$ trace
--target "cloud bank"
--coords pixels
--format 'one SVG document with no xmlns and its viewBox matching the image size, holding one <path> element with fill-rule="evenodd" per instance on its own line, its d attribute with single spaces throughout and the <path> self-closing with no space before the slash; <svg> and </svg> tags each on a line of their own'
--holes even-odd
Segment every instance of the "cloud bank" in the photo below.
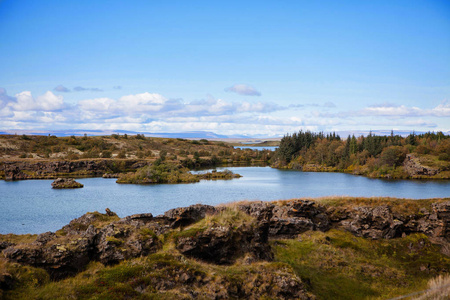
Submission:
<svg viewBox="0 0 450 300">
<path fill-rule="evenodd" d="M 73 91 L 78 92 L 87 91 L 98 92 L 102 92 L 103 90 L 99 88 L 87 88 L 79 86 L 77 86 L 73 88 Z M 68 88 L 62 85 L 57 85 L 53 90 L 57 92 L 68 93 L 72 91 Z M 121 89 L 121 86 L 115 86 L 114 89 Z"/>
<path fill-rule="evenodd" d="M 434 130 L 442 120 L 447 123 L 450 116 L 450 103 L 445 100 L 433 108 L 426 109 L 418 107 L 385 103 L 369 106 L 353 111 L 336 112 L 336 104 L 329 102 L 322 104 L 294 104 L 283 106 L 269 102 L 235 102 L 209 96 L 204 99 L 189 101 L 168 98 L 160 94 L 147 92 L 127 95 L 118 98 L 102 97 L 81 100 L 70 105 L 64 101 L 64 97 L 49 91 L 36 97 L 29 91 L 24 91 L 11 96 L 5 90 L 0 88 L 0 129 L 36 129 L 49 130 L 64 129 L 129 130 L 143 132 L 211 131 L 227 135 L 280 135 L 301 130 L 324 131 L 343 130 L 359 128 L 384 129 L 399 128 L 414 130 L 429 128 Z M 450 128 L 438 128 L 447 132 Z"/>
</svg>

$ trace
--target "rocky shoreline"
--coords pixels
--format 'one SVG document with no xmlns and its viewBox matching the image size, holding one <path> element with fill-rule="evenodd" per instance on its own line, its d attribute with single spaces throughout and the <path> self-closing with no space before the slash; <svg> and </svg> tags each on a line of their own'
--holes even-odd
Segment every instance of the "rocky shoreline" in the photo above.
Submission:
<svg viewBox="0 0 450 300">
<path fill-rule="evenodd" d="M 172 209 L 156 217 L 149 213 L 137 214 L 121 218 L 107 208 L 105 213 L 96 212 L 87 213 L 55 232 L 47 232 L 36 236 L 22 235 L 0 235 L 0 293 L 15 289 L 21 281 L 21 274 L 32 267 L 35 273 L 55 281 L 71 278 L 97 264 L 122 268 L 132 268 L 133 263 L 148 269 L 150 281 L 139 284 L 130 283 L 133 287 L 130 293 L 138 295 L 152 291 L 158 295 L 177 290 L 175 298 L 196 298 L 219 299 L 240 298 L 257 299 L 261 297 L 280 299 L 315 299 L 302 280 L 287 265 L 274 262 L 274 252 L 284 248 L 286 241 L 300 241 L 317 231 L 334 236 L 340 232 L 371 241 L 396 240 L 405 240 L 411 252 L 428 251 L 431 242 L 442 257 L 450 257 L 450 199 L 420 200 L 351 198 L 346 200 L 334 199 L 312 201 L 300 199 L 269 202 L 239 202 L 215 207 L 201 204 Z M 425 261 L 417 265 L 417 272 L 449 272 L 449 264 L 430 264 Z M 102 289 L 101 279 L 95 279 L 95 289 Z M 326 237 L 324 243 L 334 242 Z M 233 276 L 242 276 L 236 282 Z M 94 274 L 82 276 L 99 276 Z"/>
<path fill-rule="evenodd" d="M 231 209 L 226 206 L 197 205 L 169 210 L 164 215 L 154 216 L 150 213 L 138 214 L 121 218 L 107 209 L 106 213 L 88 213 L 74 220 L 55 233 L 49 232 L 41 234 L 31 243 L 13 243 L 5 241 L 0 242 L 0 249 L 7 261 L 43 268 L 48 271 L 53 278 L 58 279 L 73 275 L 79 272 L 91 261 L 98 261 L 109 266 L 130 258 L 146 256 L 161 249 L 163 236 L 174 230 L 180 231 L 175 240 L 175 247 L 181 254 L 215 264 L 232 264 L 238 257 L 247 256 L 253 261 L 264 260 L 270 261 L 272 257 L 269 240 L 280 239 L 292 239 L 307 231 L 327 231 L 333 228 L 339 228 L 349 232 L 356 236 L 372 239 L 392 239 L 415 233 L 422 233 L 428 236 L 430 240 L 442 246 L 442 252 L 450 257 L 450 201 L 432 203 L 431 210 L 422 209 L 417 214 L 406 214 L 394 213 L 388 205 L 374 206 L 358 206 L 350 209 L 337 206 L 325 206 L 310 200 L 292 200 L 283 202 L 254 202 L 234 204 L 236 209 L 250 217 L 247 221 L 237 224 L 230 223 L 217 226 L 206 226 L 188 231 L 183 229 L 202 220 L 206 217 L 218 215 Z"/>
<path fill-rule="evenodd" d="M 92 176 L 101 176 L 107 173 L 116 173 L 134 171 L 149 164 L 150 162 L 143 160 L 123 159 L 125 160 L 103 159 L 99 159 L 97 160 L 73 160 L 75 161 L 64 160 L 52 161 L 54 160 L 44 161 L 5 161 L 1 163 L 1 170 L 3 174 L 2 179 L 9 180 L 43 179 L 55 179 L 59 177 L 69 176 L 72 177 L 77 176 L 81 177 Z"/>
<path fill-rule="evenodd" d="M 44 179 L 55 179 L 61 177 L 87 177 L 91 176 L 109 178 L 117 178 L 129 172 L 135 172 L 139 169 L 153 164 L 155 160 L 129 159 L 92 159 L 88 160 L 51 160 L 29 161 L 6 161 L 0 162 L 0 179 L 9 180 Z M 412 154 L 408 154 L 403 164 L 404 175 L 404 179 L 419 179 L 448 180 L 448 171 L 441 172 L 437 169 L 422 165 L 419 158 Z M 340 171 L 334 167 L 328 167 L 312 164 L 307 164 L 298 168 L 303 171 L 310 172 L 341 172 L 370 177 L 373 177 L 355 170 L 351 171 L 346 170 Z M 385 178 L 387 179 L 398 178 L 388 173 L 382 176 L 376 176 L 373 178 Z M 276 164 L 271 167 L 277 167 Z"/>
</svg>

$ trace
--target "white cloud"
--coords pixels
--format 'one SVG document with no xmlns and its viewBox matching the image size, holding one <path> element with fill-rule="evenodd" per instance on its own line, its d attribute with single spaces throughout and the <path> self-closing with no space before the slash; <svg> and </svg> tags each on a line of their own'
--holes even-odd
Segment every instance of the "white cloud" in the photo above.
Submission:
<svg viewBox="0 0 450 300">
<path fill-rule="evenodd" d="M 359 111 L 359 116 L 370 116 L 374 115 L 379 116 L 392 116 L 397 117 L 401 116 L 403 117 L 410 116 L 408 117 L 417 116 L 425 115 L 425 111 L 417 107 L 408 107 L 404 105 L 397 106 L 388 104 L 382 105 L 376 105 L 365 108 Z"/>
<path fill-rule="evenodd" d="M 450 102 L 448 101 L 442 101 L 441 104 L 436 107 L 432 110 L 433 114 L 438 117 L 450 117 Z"/>
<path fill-rule="evenodd" d="M 226 92 L 232 92 L 236 93 L 240 95 L 249 96 L 261 96 L 261 93 L 251 86 L 243 84 L 236 84 L 232 86 L 225 89 Z"/>
<path fill-rule="evenodd" d="M 342 118 L 375 117 L 398 118 L 432 117 L 450 117 L 450 103 L 447 101 L 442 101 L 439 105 L 434 108 L 430 109 L 425 109 L 413 106 L 409 107 L 405 105 L 398 105 L 387 103 L 379 104 L 366 107 L 357 111 L 347 111 L 335 113 L 323 112 L 315 112 L 316 117 L 327 117 L 331 118 L 335 117 Z"/>
<path fill-rule="evenodd" d="M 403 105 L 395 105 L 387 103 L 378 105 L 374 105 L 363 109 L 359 111 L 359 114 L 363 116 L 376 116 L 399 117 L 418 117 L 422 116 L 445 117 L 450 117 L 450 104 L 448 101 L 444 101 L 436 107 L 432 109 L 424 109 L 417 107 L 410 107 Z"/>
<path fill-rule="evenodd" d="M 108 98 L 100 98 L 83 100 L 78 103 L 78 107 L 87 117 L 91 116 L 101 119 L 122 116 L 140 116 L 146 118 L 162 118 L 182 116 L 184 117 L 191 116 L 199 117 L 204 116 L 213 116 L 230 115 L 246 113 L 258 113 L 271 112 L 286 109 L 273 103 L 253 103 L 245 102 L 241 103 L 233 102 L 229 102 L 222 99 L 215 99 L 211 96 L 206 99 L 198 101 L 193 101 L 189 103 L 185 103 L 178 99 L 168 99 L 159 94 L 144 93 L 124 96 L 116 100 Z"/>
<path fill-rule="evenodd" d="M 60 110 L 64 108 L 64 104 L 63 97 L 58 95 L 56 95 L 49 91 L 48 91 L 43 95 L 37 97 L 36 102 L 37 106 L 37 110 L 48 111 L 53 111 Z"/>
<path fill-rule="evenodd" d="M 40 96 L 35 99 L 32 95 L 30 91 L 25 91 L 15 95 L 15 102 L 10 102 L 10 105 L 13 111 L 57 111 L 62 109 L 65 107 L 64 102 L 62 96 L 53 94 L 51 91 L 47 91 L 45 94 Z"/>
<path fill-rule="evenodd" d="M 114 106 L 116 101 L 112 99 L 108 98 L 95 98 L 97 99 L 83 100 L 78 102 L 78 106 L 84 111 L 102 112 L 111 110 L 113 106 Z"/>
<path fill-rule="evenodd" d="M 121 97 L 117 103 L 117 106 L 120 108 L 130 112 L 151 112 L 160 111 L 163 107 L 163 105 L 167 102 L 166 98 L 159 94 L 146 92 L 141 94 L 129 95 Z"/>
<path fill-rule="evenodd" d="M 0 110 L 7 106 L 10 103 L 15 101 L 15 98 L 8 96 L 6 90 L 4 88 L 0 88 Z"/>
</svg>

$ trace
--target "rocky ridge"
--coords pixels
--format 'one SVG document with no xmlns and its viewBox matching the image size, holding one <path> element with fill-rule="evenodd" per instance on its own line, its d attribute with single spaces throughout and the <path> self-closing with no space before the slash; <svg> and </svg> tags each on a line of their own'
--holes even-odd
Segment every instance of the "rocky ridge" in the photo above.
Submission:
<svg viewBox="0 0 450 300">
<path fill-rule="evenodd" d="M 117 173 L 118 171 L 135 170 L 148 164 L 146 161 L 128 159 L 128 160 L 103 160 L 87 160 L 65 161 L 39 161 L 35 162 L 21 161 L 6 161 L 1 163 L 0 167 L 4 174 L 4 178 L 7 180 L 42 179 L 47 178 L 57 178 L 63 176 L 71 176 L 78 174 L 84 176 L 101 176 L 106 173 Z"/>
<path fill-rule="evenodd" d="M 439 173 L 438 169 L 422 165 L 419 160 L 415 155 L 411 154 L 407 154 L 403 164 L 405 171 L 411 176 L 416 176 L 420 175 L 427 176 L 433 176 Z"/>
<path fill-rule="evenodd" d="M 161 247 L 160 236 L 174 229 L 181 230 L 176 239 L 176 248 L 183 254 L 202 260 L 219 264 L 230 264 L 236 256 L 250 255 L 256 260 L 271 260 L 269 239 L 294 238 L 301 233 L 312 230 L 326 231 L 333 227 L 342 228 L 357 236 L 373 239 L 388 239 L 401 237 L 413 233 L 423 233 L 442 245 L 448 245 L 450 241 L 450 201 L 434 203 L 431 211 L 423 211 L 419 214 L 411 215 L 401 215 L 393 213 L 389 206 L 366 207 L 362 206 L 351 209 L 324 206 L 308 200 L 292 200 L 281 204 L 266 202 L 255 202 L 236 204 L 236 208 L 252 218 L 245 222 L 206 226 L 200 230 L 189 233 L 189 225 L 194 224 L 208 216 L 218 214 L 230 208 L 222 206 L 197 205 L 169 210 L 164 215 L 154 216 L 150 213 L 138 214 L 119 219 L 116 214 L 109 210 L 104 214 L 96 212 L 86 214 L 79 218 L 73 220 L 56 233 L 48 232 L 39 235 L 32 244 L 13 244 L 2 241 L 3 254 L 8 260 L 45 268 L 58 278 L 77 273 L 89 260 L 97 260 L 105 264 L 113 264 L 129 258 L 143 256 L 156 252 Z"/>
</svg>

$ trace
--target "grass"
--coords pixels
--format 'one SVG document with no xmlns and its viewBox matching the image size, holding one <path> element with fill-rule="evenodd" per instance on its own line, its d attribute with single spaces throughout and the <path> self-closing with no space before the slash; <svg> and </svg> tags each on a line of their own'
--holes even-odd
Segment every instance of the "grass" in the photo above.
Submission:
<svg viewBox="0 0 450 300">
<path fill-rule="evenodd" d="M 432 278 L 428 283 L 428 288 L 425 292 L 420 294 L 415 300 L 427 300 L 431 299 L 436 300 L 445 300 L 450 298 L 450 275 L 446 274 L 447 275 L 440 275 L 435 278 Z"/>
<path fill-rule="evenodd" d="M 196 294 L 200 299 L 220 295 L 227 295 L 232 292 L 238 296 L 242 289 L 250 293 L 258 292 L 259 286 L 254 286 L 254 282 L 262 282 L 266 276 L 269 283 L 275 276 L 289 278 L 294 276 L 291 268 L 285 264 L 275 263 L 257 263 L 250 265 L 236 264 L 232 266 L 223 267 L 199 262 L 195 260 L 188 259 L 174 252 L 170 249 L 147 257 L 130 260 L 111 267 L 106 267 L 99 263 L 91 263 L 85 271 L 71 278 L 55 282 L 31 286 L 24 286 L 19 290 L 15 290 L 6 294 L 5 299 L 124 299 L 128 298 L 137 299 L 184 299 Z M 277 286 L 266 284 L 262 286 L 269 290 L 281 289 Z"/>
<path fill-rule="evenodd" d="M 332 230 L 326 233 L 318 232 L 309 232 L 302 234 L 300 240 L 279 240 L 271 242 L 275 255 L 275 262 L 257 262 L 245 265 L 243 258 L 231 266 L 219 266 L 202 262 L 182 256 L 176 251 L 171 243 L 173 237 L 166 242 L 166 247 L 156 253 L 145 257 L 128 260 L 114 266 L 105 266 L 97 262 L 91 262 L 85 270 L 74 277 L 51 283 L 45 271 L 29 267 L 24 267 L 8 263 L 8 273 L 16 267 L 15 276 L 20 272 L 21 280 L 16 289 L 5 294 L 4 299 L 122 299 L 126 298 L 139 299 L 184 299 L 194 295 L 201 299 L 210 295 L 225 295 L 239 297 L 239 295 L 264 295 L 270 299 L 283 292 L 277 282 L 277 278 L 296 280 L 300 278 L 308 292 L 316 295 L 318 299 L 386 299 L 427 289 L 432 286 L 445 286 L 449 276 L 437 277 L 450 269 L 450 258 L 440 254 L 438 247 L 431 244 L 426 236 L 419 234 L 400 239 L 376 241 L 355 237 L 349 233 L 337 230 Z M 236 218 L 235 213 L 225 212 L 224 216 L 230 221 Z M 5 266 L 0 262 L 0 270 L 5 271 Z M 427 271 L 420 271 L 423 265 L 427 266 Z"/>
<path fill-rule="evenodd" d="M 191 237 L 196 235 L 210 228 L 215 227 L 227 227 L 235 229 L 243 225 L 254 225 L 255 219 L 241 211 L 236 207 L 225 207 L 220 211 L 213 215 L 206 215 L 205 218 L 189 226 L 178 232 L 171 233 L 175 239 L 183 237 Z"/>
<path fill-rule="evenodd" d="M 0 241 L 2 241 L 7 242 L 15 244 L 26 243 L 30 243 L 34 241 L 36 239 L 37 235 L 35 234 L 25 234 L 21 235 L 11 234 L 0 234 Z"/>
<path fill-rule="evenodd" d="M 307 283 L 310 291 L 320 299 L 385 299 L 413 292 L 419 289 L 425 289 L 429 278 L 438 274 L 446 272 L 450 269 L 450 258 L 439 253 L 439 248 L 429 242 L 426 236 L 419 234 L 411 235 L 401 239 L 374 241 L 356 237 L 347 232 L 335 230 L 324 233 L 320 232 L 309 232 L 302 235 L 300 240 L 289 240 L 273 241 L 273 247 L 275 254 L 275 260 L 290 265 L 301 279 Z M 427 271 L 420 270 L 426 266 Z"/>
<path fill-rule="evenodd" d="M 362 197 L 357 197 L 338 196 L 334 197 L 325 197 L 310 199 L 328 207 L 334 207 L 342 209 L 349 209 L 360 206 L 366 206 L 373 207 L 385 205 L 389 206 L 394 214 L 409 215 L 415 214 L 419 215 L 422 214 L 421 210 L 425 209 L 431 212 L 433 203 L 449 201 L 450 198 L 419 199 L 415 200 L 411 199 L 405 199 L 385 197 L 372 197 L 368 198 Z M 277 201 L 277 203 L 283 203 L 283 201 Z"/>
<path fill-rule="evenodd" d="M 13 292 L 7 294 L 11 295 L 6 298 L 5 292 L 0 289 L 0 299 L 14 299 L 15 291 L 19 291 L 32 290 L 41 287 L 50 282 L 50 276 L 45 270 L 28 266 L 24 266 L 14 263 L 7 263 L 4 259 L 0 258 L 0 274 L 7 274 L 14 278 Z"/>
</svg>

